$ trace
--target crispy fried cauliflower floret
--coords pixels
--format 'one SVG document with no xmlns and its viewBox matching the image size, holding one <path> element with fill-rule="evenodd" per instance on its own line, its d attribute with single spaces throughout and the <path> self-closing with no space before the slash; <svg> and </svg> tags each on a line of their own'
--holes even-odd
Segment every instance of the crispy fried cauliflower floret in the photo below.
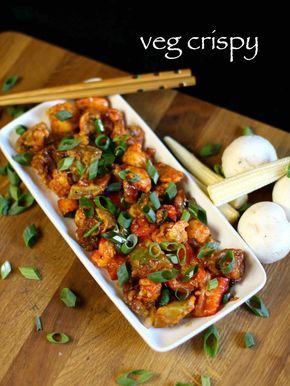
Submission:
<svg viewBox="0 0 290 386">
<path fill-rule="evenodd" d="M 114 246 L 114 244 L 108 240 L 104 238 L 101 238 L 99 244 L 98 249 L 93 252 L 91 256 L 91 259 L 94 264 L 101 268 L 106 268 L 111 260 L 113 259 L 116 253 Z"/>
<path fill-rule="evenodd" d="M 142 151 L 142 145 L 138 143 L 136 144 L 130 145 L 127 149 L 122 158 L 122 161 L 126 164 L 137 167 L 141 168 L 145 168 L 147 159 L 146 153 Z"/>
<path fill-rule="evenodd" d="M 180 182 L 184 175 L 181 171 L 179 171 L 172 167 L 163 163 L 159 162 L 155 164 L 155 166 L 159 174 L 159 181 L 163 183 L 172 182 L 176 183 Z"/>
<path fill-rule="evenodd" d="M 97 217 L 100 219 L 101 223 L 100 227 L 100 231 L 103 233 L 112 228 L 116 225 L 116 220 L 114 216 L 107 210 L 105 210 L 100 208 L 96 208 Z"/>
<path fill-rule="evenodd" d="M 140 289 L 138 295 L 137 294 L 137 299 L 141 300 L 145 303 L 152 302 L 156 301 L 159 297 L 161 293 L 162 285 L 161 283 L 155 283 L 148 279 L 148 278 L 144 278 L 139 280 Z"/>
<path fill-rule="evenodd" d="M 170 241 L 174 242 L 183 243 L 187 242 L 188 237 L 187 235 L 186 228 L 188 227 L 188 223 L 186 221 L 180 220 L 175 223 L 171 222 L 167 222 L 161 225 L 160 228 L 155 231 L 152 235 L 152 240 L 157 242 L 160 243 L 164 241 Z"/>
<path fill-rule="evenodd" d="M 129 166 L 126 168 L 127 172 L 126 179 L 130 185 L 131 185 L 137 190 L 142 192 L 147 193 L 151 190 L 151 180 L 146 170 L 141 168 L 132 166 Z"/>
<path fill-rule="evenodd" d="M 38 152 L 37 152 L 33 158 L 31 165 L 36 171 L 46 185 L 48 185 L 52 178 L 52 174 L 55 167 L 55 161 L 54 159 L 55 149 L 53 146 L 49 146 Z"/>
<path fill-rule="evenodd" d="M 88 145 L 90 140 L 90 136 L 95 133 L 96 133 L 96 128 L 95 121 L 100 117 L 100 113 L 95 111 L 86 111 L 83 115 L 82 113 L 79 123 L 80 130 L 76 137 L 80 139 L 82 144 L 84 145 Z"/>
<path fill-rule="evenodd" d="M 30 128 L 19 137 L 16 143 L 16 148 L 17 152 L 35 152 L 39 151 L 44 148 L 45 145 L 49 136 L 49 131 L 46 124 L 44 122 L 40 122 Z"/>
<path fill-rule="evenodd" d="M 79 121 L 79 114 L 77 109 L 75 105 L 71 103 L 65 102 L 67 103 L 63 103 L 57 104 L 49 108 L 48 111 L 49 121 L 50 119 L 52 133 L 56 136 L 63 136 L 72 135 L 78 127 Z M 59 115 L 62 111 L 66 111 L 72 115 L 72 117 L 68 119 L 62 120 Z"/>
<path fill-rule="evenodd" d="M 129 125 L 131 126 L 127 126 L 128 133 L 130 136 L 128 140 L 128 144 L 130 145 L 134 144 L 139 143 L 142 145 L 144 141 L 145 135 L 143 130 L 140 126 L 136 125 Z"/>
<path fill-rule="evenodd" d="M 68 174 L 64 171 L 62 171 L 55 169 L 52 175 L 52 179 L 49 183 L 49 188 L 55 192 L 59 197 L 65 197 L 69 194 L 71 187 L 72 182 Z"/>
<path fill-rule="evenodd" d="M 60 213 L 64 216 L 65 216 L 77 210 L 79 205 L 78 204 L 78 200 L 74 200 L 66 198 L 63 198 L 58 200 L 58 206 Z"/>
<path fill-rule="evenodd" d="M 76 105 L 78 109 L 82 110 L 95 111 L 104 112 L 108 110 L 109 108 L 109 102 L 107 98 L 101 97 L 90 97 L 88 98 L 84 98 L 76 100 Z"/>
<path fill-rule="evenodd" d="M 208 226 L 204 224 L 200 221 L 196 219 L 189 220 L 189 224 L 187 228 L 187 231 L 189 242 L 196 245 L 197 244 L 203 244 L 207 241 L 210 236 L 210 230 Z"/>
</svg>

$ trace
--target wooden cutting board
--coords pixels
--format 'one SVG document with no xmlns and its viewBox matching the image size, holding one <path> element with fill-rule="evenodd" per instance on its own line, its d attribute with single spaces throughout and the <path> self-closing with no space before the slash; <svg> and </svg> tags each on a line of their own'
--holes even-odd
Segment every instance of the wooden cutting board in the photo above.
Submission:
<svg viewBox="0 0 290 386">
<path fill-rule="evenodd" d="M 200 381 L 199 374 L 211 375 L 213 385 L 285 385 L 290 383 L 289 372 L 289 331 L 290 275 L 289 262 L 285 260 L 265 268 L 269 278 L 261 294 L 271 312 L 270 319 L 257 318 L 242 306 L 217 324 L 222 340 L 221 351 L 215 359 L 208 359 L 203 352 L 201 335 L 194 338 L 177 349 L 167 353 L 156 353 L 147 346 L 98 286 L 78 260 L 39 207 L 35 205 L 32 209 L 16 217 L 0 217 L 0 263 L 10 259 L 15 272 L 6 280 L 0 280 L 0 385 L 31 386 L 64 385 L 101 386 L 114 385 L 114 377 L 123 371 L 142 368 L 154 371 L 156 376 L 148 385 L 169 386 L 178 381 Z M 239 134 L 241 126 L 252 125 L 255 131 L 269 139 L 276 148 L 280 157 L 290 154 L 290 135 L 275 128 L 175 91 L 154 92 L 127 96 L 127 100 L 154 130 L 162 137 L 169 134 L 194 151 L 209 142 L 218 142 L 225 146 Z M 124 72 L 101 63 L 78 55 L 19 33 L 8 32 L 0 34 L 0 80 L 11 74 L 20 74 L 23 78 L 14 91 L 77 82 L 94 76 L 107 77 L 120 75 Z M 23 228 L 34 222 L 42 230 L 42 237 L 33 249 L 25 248 L 22 238 Z M 71 287 L 81 298 L 81 305 L 74 309 L 66 308 L 59 299 L 59 292 L 64 287 Z M 40 282 L 25 280 L 17 271 L 17 266 L 32 265 L 39 268 L 43 278 Z M 45 331 L 64 331 L 72 338 L 71 344 L 63 345 L 49 344 L 45 338 Z M 256 336 L 257 346 L 252 349 L 244 349 L 242 337 L 245 331 L 250 331 Z M 41 315 L 44 331 L 36 334 L 34 320 L 36 315 Z M 265 189 L 250 199 L 270 199 L 270 189 Z M 5 193 L 7 186 L 6 178 L 0 176 L 0 193 Z M 4 112 L 1 118 L 1 127 L 10 119 Z M 211 164 L 218 161 L 217 157 L 207 160 Z M 1 154 L 1 165 L 6 161 Z"/>
</svg>

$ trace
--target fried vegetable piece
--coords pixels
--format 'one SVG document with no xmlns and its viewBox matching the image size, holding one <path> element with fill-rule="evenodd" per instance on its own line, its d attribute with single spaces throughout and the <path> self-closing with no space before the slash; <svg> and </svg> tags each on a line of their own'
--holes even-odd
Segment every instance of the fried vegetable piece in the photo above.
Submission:
<svg viewBox="0 0 290 386">
<path fill-rule="evenodd" d="M 178 301 L 174 301 L 162 307 L 158 308 L 154 315 L 154 319 L 153 324 L 155 328 L 169 327 L 178 324 L 180 320 L 181 320 L 191 312 L 194 310 L 195 304 L 195 296 L 191 296 L 191 297 L 185 300 Z"/>
<path fill-rule="evenodd" d="M 90 97 L 88 98 L 84 98 L 76 100 L 76 105 L 78 109 L 83 110 L 93 111 L 97 110 L 99 112 L 104 112 L 108 110 L 109 108 L 109 102 L 107 98 L 101 97 Z"/>
<path fill-rule="evenodd" d="M 131 232 L 135 234 L 139 237 L 150 238 L 152 232 L 156 230 L 156 225 L 154 224 L 149 223 L 149 222 L 144 216 L 144 214 L 133 219 L 132 223 L 130 227 Z"/>
<path fill-rule="evenodd" d="M 107 186 L 110 179 L 110 176 L 111 175 L 107 174 L 103 176 L 95 179 L 96 180 L 91 181 L 85 180 L 83 179 L 79 180 L 77 184 L 72 185 L 70 189 L 68 198 L 73 199 L 78 199 L 82 197 L 93 198 L 103 193 L 105 190 Z"/>
<path fill-rule="evenodd" d="M 131 282 L 127 283 L 123 286 L 123 292 L 124 300 L 133 311 L 134 312 L 142 318 L 147 320 L 148 328 L 152 323 L 152 316 L 155 310 L 154 302 L 144 302 L 143 299 L 138 298 L 139 290 L 139 285 L 135 285 Z"/>
<path fill-rule="evenodd" d="M 58 206 L 59 210 L 62 215 L 62 216 L 66 216 L 72 213 L 78 209 L 78 200 L 76 200 L 65 198 L 63 198 L 58 200 Z"/>
<path fill-rule="evenodd" d="M 129 204 L 133 204 L 136 203 L 138 196 L 138 190 L 132 185 L 127 181 L 125 179 L 123 182 L 124 198 L 125 202 Z"/>
<path fill-rule="evenodd" d="M 184 175 L 183 172 L 179 171 L 172 167 L 163 163 L 159 162 L 155 164 L 155 166 L 159 174 L 159 181 L 163 183 L 173 182 L 176 183 L 180 182 Z"/>
<path fill-rule="evenodd" d="M 173 204 L 175 207 L 177 211 L 178 216 L 181 216 L 182 212 L 183 209 L 185 208 L 187 200 L 186 195 L 184 189 L 179 189 L 177 194 L 174 199 Z"/>
<path fill-rule="evenodd" d="M 245 267 L 245 251 L 238 249 L 225 249 L 218 251 L 213 254 L 206 259 L 206 266 L 209 270 L 211 272 L 215 275 L 220 275 L 221 271 L 219 263 L 220 259 L 225 256 L 228 251 L 232 251 L 235 259 L 234 266 L 230 273 L 223 273 L 223 275 L 230 279 L 235 281 L 239 281 L 242 277 L 244 273 Z"/>
<path fill-rule="evenodd" d="M 164 220 L 164 215 L 166 214 L 168 219 L 175 221 L 177 220 L 177 211 L 174 205 L 162 205 L 158 210 L 156 213 L 157 223 L 161 225 Z"/>
<path fill-rule="evenodd" d="M 150 280 L 146 278 L 144 278 L 139 280 L 139 284 L 140 288 L 139 292 L 137 296 L 137 299 L 141 300 L 145 303 L 151 303 L 157 300 L 159 297 L 161 293 L 162 285 L 161 283 L 155 283 Z"/>
<path fill-rule="evenodd" d="M 118 270 L 122 264 L 126 261 L 126 257 L 124 255 L 120 254 L 116 254 L 108 263 L 106 267 L 108 273 L 112 281 L 113 280 L 117 280 L 118 278 L 117 274 Z"/>
<path fill-rule="evenodd" d="M 98 244 L 98 236 L 100 232 L 100 230 L 98 226 L 95 230 L 94 227 L 100 224 L 98 220 L 94 218 L 89 217 L 84 220 L 84 221 L 83 225 L 81 227 L 77 227 L 76 231 L 76 235 L 78 242 L 85 250 L 90 251 L 91 251 L 97 248 Z M 94 229 L 93 234 L 92 232 L 89 236 L 88 233 L 92 231 L 92 229 Z"/>
<path fill-rule="evenodd" d="M 186 230 L 187 232 L 189 242 L 194 245 L 201 245 L 205 243 L 208 239 L 210 236 L 210 231 L 209 227 L 204 224 L 200 221 L 196 219 L 189 220 L 189 224 Z"/>
<path fill-rule="evenodd" d="M 49 146 L 38 152 L 33 158 L 31 165 L 36 171 L 46 185 L 48 185 L 52 178 L 53 169 L 55 168 L 55 161 L 54 159 L 55 149 L 53 146 Z"/>
<path fill-rule="evenodd" d="M 137 167 L 141 168 L 145 168 L 147 159 L 146 153 L 142 150 L 142 145 L 139 143 L 131 145 L 127 148 L 127 149 L 122 158 L 122 161 L 126 164 Z"/>
<path fill-rule="evenodd" d="M 48 111 L 49 121 L 50 119 L 52 133 L 56 136 L 60 137 L 74 134 L 75 130 L 78 128 L 79 120 L 79 113 L 75 105 L 71 103 L 65 102 L 67 103 L 63 103 L 57 104 L 49 108 Z M 59 112 L 66 111 L 72 115 L 72 117 L 68 119 L 62 120 L 59 116 Z"/>
<path fill-rule="evenodd" d="M 140 126 L 136 125 L 129 125 L 131 126 L 127 126 L 128 133 L 130 136 L 127 142 L 130 145 L 138 143 L 142 145 L 144 142 L 145 135 L 143 130 Z"/>
<path fill-rule="evenodd" d="M 131 166 L 127 166 L 126 169 L 128 173 L 126 177 L 126 179 L 129 183 L 131 185 L 137 190 L 142 192 L 147 193 L 151 190 L 151 180 L 148 174 L 144 169 L 137 167 Z M 132 182 L 135 181 L 136 179 L 136 182 Z"/>
<path fill-rule="evenodd" d="M 105 210 L 100 208 L 96 208 L 96 211 L 98 219 L 101 221 L 100 229 L 101 233 L 103 233 L 112 228 L 116 225 L 116 220 L 114 216 L 107 210 Z"/>
<path fill-rule="evenodd" d="M 114 246 L 114 244 L 108 240 L 104 238 L 101 238 L 98 247 L 98 249 L 93 252 L 90 258 L 93 263 L 97 266 L 101 268 L 106 268 L 112 259 L 115 257 L 116 253 Z"/>
<path fill-rule="evenodd" d="M 69 175 L 65 171 L 61 171 L 56 169 L 53 172 L 51 181 L 49 183 L 49 188 L 55 192 L 59 197 L 65 197 L 69 194 L 71 187 L 72 183 L 73 183 Z M 73 198 L 75 197 L 71 197 L 69 198 Z"/>
<path fill-rule="evenodd" d="M 186 265 L 182 266 L 182 274 L 180 275 L 175 279 L 170 280 L 168 283 L 169 287 L 175 291 L 177 290 L 185 293 L 189 292 L 189 293 L 196 289 L 200 288 L 200 289 L 204 287 L 204 286 L 210 279 L 210 275 L 204 268 L 200 267 L 199 267 L 197 272 L 193 277 L 193 278 L 186 282 L 183 282 L 184 274 L 186 270 L 190 268 L 190 265 Z"/>
<path fill-rule="evenodd" d="M 48 138 L 50 134 L 46 124 L 44 122 L 40 122 L 30 128 L 19 137 L 16 143 L 16 151 L 20 153 L 25 152 L 31 152 L 35 153 L 41 150 L 45 147 Z"/>
<path fill-rule="evenodd" d="M 200 291 L 195 293 L 197 297 L 197 302 L 192 314 L 196 317 L 202 317 L 209 316 L 215 314 L 219 310 L 223 296 L 227 291 L 229 287 L 229 279 L 224 277 L 218 277 L 217 279 L 218 283 L 218 287 L 209 291 L 205 288 L 201 289 Z"/>
<path fill-rule="evenodd" d="M 101 117 L 99 112 L 91 111 L 86 111 L 83 115 L 82 113 L 79 123 L 80 130 L 76 137 L 80 139 L 82 144 L 84 145 L 88 145 L 90 140 L 90 136 L 93 134 L 96 134 L 96 127 L 95 123 L 97 118 Z"/>
<path fill-rule="evenodd" d="M 125 126 L 124 116 L 122 112 L 116 109 L 110 108 L 108 110 L 101 114 L 101 119 L 105 128 L 106 132 L 110 134 L 111 138 L 112 138 L 118 137 L 129 134 Z"/>
<path fill-rule="evenodd" d="M 152 235 L 152 240 L 157 242 L 160 243 L 164 241 L 171 241 L 181 243 L 186 243 L 188 238 L 186 230 L 187 226 L 188 228 L 188 224 L 186 221 L 180 220 L 175 223 L 171 222 L 167 222 L 161 225 Z"/>
</svg>

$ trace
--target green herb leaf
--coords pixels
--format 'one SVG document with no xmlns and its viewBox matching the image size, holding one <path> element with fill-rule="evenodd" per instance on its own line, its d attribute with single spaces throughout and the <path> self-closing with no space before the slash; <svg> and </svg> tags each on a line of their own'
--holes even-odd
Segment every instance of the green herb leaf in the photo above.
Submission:
<svg viewBox="0 0 290 386">
<path fill-rule="evenodd" d="M 17 186 L 19 185 L 21 181 L 19 177 L 15 171 L 10 164 L 7 167 L 7 171 L 8 179 L 11 185 L 15 185 Z"/>
<path fill-rule="evenodd" d="M 9 261 L 5 261 L 1 266 L 1 275 L 2 279 L 6 279 L 8 277 L 12 270 L 11 263 Z"/>
<path fill-rule="evenodd" d="M 155 223 L 156 221 L 156 216 L 154 211 L 149 205 L 145 205 L 142 209 L 142 210 L 145 215 L 147 219 L 150 223 Z"/>
<path fill-rule="evenodd" d="M 7 175 L 7 168 L 8 164 L 7 164 L 3 166 L 0 166 L 0 175 L 4 176 Z"/>
<path fill-rule="evenodd" d="M 12 158 L 17 162 L 22 165 L 27 166 L 31 164 L 32 160 L 34 155 L 32 153 L 26 152 L 28 153 L 23 153 L 15 154 Z"/>
<path fill-rule="evenodd" d="M 58 146 L 58 150 L 63 151 L 71 150 L 72 149 L 79 145 L 81 141 L 77 138 L 63 138 L 60 142 Z"/>
<path fill-rule="evenodd" d="M 203 339 L 204 345 L 204 351 L 211 357 L 215 357 L 217 354 L 220 348 L 220 337 L 219 333 L 217 329 L 214 325 L 212 325 L 205 331 Z"/>
<path fill-rule="evenodd" d="M 88 231 L 82 236 L 85 238 L 92 236 L 97 231 L 98 231 L 101 224 L 101 222 L 96 223 L 89 231 Z"/>
<path fill-rule="evenodd" d="M 32 225 L 27 226 L 24 231 L 23 234 L 23 238 L 26 246 L 28 247 L 32 247 L 36 242 L 39 235 L 39 234 L 38 230 L 34 224 L 30 224 Z"/>
<path fill-rule="evenodd" d="M 142 369 L 138 370 L 134 370 L 126 372 L 118 376 L 115 381 L 118 385 L 127 386 L 134 386 L 145 383 L 146 382 L 151 379 L 154 375 L 154 373 L 153 372 Z"/>
<path fill-rule="evenodd" d="M 60 299 L 65 303 L 67 307 L 74 308 L 76 304 L 77 298 L 77 297 L 74 292 L 69 289 L 70 288 L 63 288 L 60 293 Z"/>
<path fill-rule="evenodd" d="M 290 165 L 289 163 L 287 170 L 287 177 L 290 178 Z"/>
<path fill-rule="evenodd" d="M 58 163 L 58 170 L 63 171 L 67 170 L 71 167 L 73 163 L 75 158 L 73 157 L 68 157 L 61 159 Z"/>
<path fill-rule="evenodd" d="M 110 138 L 107 136 L 103 134 L 96 136 L 95 142 L 96 146 L 104 151 L 109 149 L 111 142 Z"/>
<path fill-rule="evenodd" d="M 206 225 L 207 225 L 207 216 L 206 212 L 201 206 L 197 204 L 195 200 L 191 200 L 188 205 L 188 210 L 190 213 L 192 217 L 197 219 Z"/>
<path fill-rule="evenodd" d="M 260 296 L 256 295 L 254 295 L 254 296 L 245 302 L 246 306 L 256 315 L 262 317 L 269 317 L 270 313 Z"/>
<path fill-rule="evenodd" d="M 18 75 L 12 75 L 8 77 L 4 80 L 4 81 L 2 85 L 2 91 L 9 91 L 11 89 L 20 81 L 21 77 Z"/>
<path fill-rule="evenodd" d="M 168 185 L 167 189 L 165 191 L 165 195 L 167 199 L 171 201 L 177 194 L 177 188 L 175 183 L 171 182 Z"/>
<path fill-rule="evenodd" d="M 97 176 L 98 172 L 98 166 L 99 160 L 97 159 L 93 159 L 95 160 L 92 160 L 89 166 L 88 170 L 88 174 L 89 180 L 93 180 Z"/>
<path fill-rule="evenodd" d="M 198 271 L 199 265 L 197 264 L 193 266 L 188 268 L 185 272 L 182 279 L 182 282 L 188 282 L 195 276 Z"/>
<path fill-rule="evenodd" d="M 76 170 L 79 175 L 82 176 L 86 169 L 84 165 L 80 162 L 82 161 L 77 160 L 75 164 L 76 164 Z"/>
<path fill-rule="evenodd" d="M 211 386 L 211 380 L 209 376 L 205 375 L 201 375 L 201 386 Z"/>
<path fill-rule="evenodd" d="M 34 198 L 29 191 L 28 193 L 23 193 L 16 202 L 13 203 L 9 209 L 8 214 L 9 215 L 16 215 L 21 213 L 25 211 L 30 207 L 32 206 L 34 202 Z"/>
<path fill-rule="evenodd" d="M 256 344 L 253 334 L 250 332 L 245 332 L 244 337 L 244 343 L 246 348 L 251 348 L 255 346 Z"/>
<path fill-rule="evenodd" d="M 217 278 L 213 278 L 215 279 L 211 279 L 208 283 L 208 288 L 206 289 L 211 290 L 216 289 L 218 286 L 218 282 Z"/>
<path fill-rule="evenodd" d="M 41 318 L 40 316 L 36 316 L 35 319 L 36 327 L 36 331 L 38 332 L 42 330 L 43 329 L 42 327 L 42 323 Z"/>
<path fill-rule="evenodd" d="M 190 213 L 185 209 L 183 209 L 181 217 L 181 220 L 184 221 L 188 222 L 190 219 Z"/>
<path fill-rule="evenodd" d="M 117 272 L 118 281 L 121 286 L 122 286 L 129 281 L 130 277 L 130 273 L 129 266 L 127 262 L 124 262 L 119 268 Z"/>
<path fill-rule="evenodd" d="M 19 270 L 22 275 L 26 278 L 32 280 L 41 280 L 41 276 L 37 268 L 33 267 L 23 266 L 18 268 L 20 269 Z"/>
<path fill-rule="evenodd" d="M 98 133 L 100 134 L 105 132 L 105 128 L 104 127 L 101 119 L 99 118 L 98 117 L 95 121 L 95 126 Z"/>
<path fill-rule="evenodd" d="M 203 247 L 199 249 L 199 251 L 196 257 L 200 259 L 207 256 L 209 256 L 215 252 L 215 251 L 219 249 L 219 243 L 215 242 L 207 242 Z"/>
<path fill-rule="evenodd" d="M 159 178 L 159 174 L 157 170 L 152 163 L 151 160 L 147 160 L 146 165 L 146 170 L 149 176 L 156 185 L 157 183 Z"/>
<path fill-rule="evenodd" d="M 10 185 L 9 188 L 9 194 L 13 200 L 17 201 L 21 195 L 21 190 L 18 186 L 12 185 Z"/>
<path fill-rule="evenodd" d="M 51 343 L 60 344 L 65 344 L 69 342 L 70 340 L 69 336 L 61 332 L 51 332 L 46 335 L 47 340 Z"/>
<path fill-rule="evenodd" d="M 172 268 L 171 270 L 167 270 L 157 271 L 149 274 L 148 276 L 146 277 L 152 281 L 157 283 L 166 282 L 177 277 L 179 274 L 179 270 Z"/>
<path fill-rule="evenodd" d="M 16 134 L 20 135 L 20 136 L 24 134 L 28 129 L 26 126 L 19 124 L 21 125 L 18 125 L 15 129 Z"/>
<path fill-rule="evenodd" d="M 56 118 L 60 121 L 65 121 L 72 118 L 73 116 L 73 114 L 67 110 L 65 109 L 58 111 L 55 115 Z"/>
<path fill-rule="evenodd" d="M 4 197 L 1 194 L 0 197 L 0 215 L 4 216 L 8 215 L 10 206 L 10 201 L 9 199 Z"/>
<path fill-rule="evenodd" d="M 254 133 L 253 129 L 249 126 L 246 126 L 242 128 L 242 132 L 244 136 L 254 135 Z"/>
<path fill-rule="evenodd" d="M 218 154 L 221 148 L 221 145 L 219 144 L 207 144 L 203 146 L 200 151 L 199 154 L 204 157 L 211 156 Z"/>
<path fill-rule="evenodd" d="M 159 302 L 159 306 L 163 306 L 169 303 L 170 299 L 170 292 L 168 288 L 163 288 L 161 292 L 161 296 Z"/>
</svg>

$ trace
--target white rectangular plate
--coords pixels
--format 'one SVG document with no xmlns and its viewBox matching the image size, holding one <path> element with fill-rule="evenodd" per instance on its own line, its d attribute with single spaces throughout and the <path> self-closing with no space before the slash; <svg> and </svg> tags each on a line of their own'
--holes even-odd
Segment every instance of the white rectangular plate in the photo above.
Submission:
<svg viewBox="0 0 290 386">
<path fill-rule="evenodd" d="M 153 328 L 146 328 L 139 319 L 127 306 L 122 299 L 122 295 L 117 287 L 102 270 L 95 267 L 89 259 L 89 255 L 76 242 L 74 234 L 75 225 L 73 220 L 61 217 L 58 212 L 56 195 L 45 187 L 31 167 L 24 167 L 14 161 L 12 157 L 15 153 L 15 143 L 18 137 L 14 130 L 17 125 L 22 124 L 28 127 L 40 121 L 44 121 L 49 124 L 46 112 L 49 107 L 57 103 L 63 102 L 63 100 L 42 103 L 11 122 L 0 131 L 0 145 L 3 152 L 22 180 L 33 195 L 40 206 L 89 272 L 99 285 L 150 347 L 156 351 L 163 352 L 173 349 L 188 340 L 225 316 L 238 307 L 262 288 L 266 281 L 265 271 L 253 253 L 234 229 L 200 189 L 189 175 L 150 128 L 120 95 L 109 97 L 112 106 L 124 112 L 128 124 L 136 124 L 142 127 L 146 135 L 145 145 L 156 149 L 156 159 L 184 172 L 185 176 L 184 188 L 207 212 L 209 226 L 215 239 L 220 240 L 222 248 L 239 248 L 247 251 L 246 270 L 243 281 L 235 286 L 236 293 L 238 300 L 227 303 L 218 313 L 210 317 L 188 319 L 175 327 L 159 329 Z"/>
</svg>

